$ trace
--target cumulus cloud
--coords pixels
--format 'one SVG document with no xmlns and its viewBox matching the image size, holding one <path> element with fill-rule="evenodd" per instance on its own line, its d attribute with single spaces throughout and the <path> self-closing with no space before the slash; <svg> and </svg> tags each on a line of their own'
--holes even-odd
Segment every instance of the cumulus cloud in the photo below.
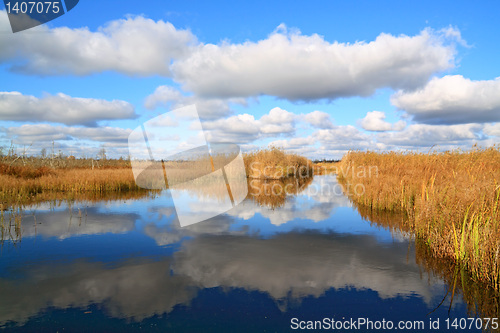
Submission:
<svg viewBox="0 0 500 333">
<path fill-rule="evenodd" d="M 25 124 L 25 125 L 3 129 L 9 139 L 13 139 L 16 144 L 30 144 L 34 142 L 48 142 L 60 140 L 72 140 L 76 139 L 81 140 L 87 140 L 105 143 L 115 143 L 126 144 L 131 130 L 127 129 L 108 127 L 93 128 L 77 127 L 54 126 L 49 124 L 34 124 L 36 125 Z"/>
<path fill-rule="evenodd" d="M 348 150 L 390 150 L 413 149 L 429 149 L 434 146 L 439 150 L 468 149 L 477 143 L 483 146 L 490 146 L 498 143 L 498 137 L 500 137 L 500 124 L 494 123 L 484 125 L 472 123 L 468 124 L 446 125 L 411 124 L 399 131 L 380 131 L 370 134 L 365 133 L 353 126 L 335 126 L 330 129 L 323 129 L 315 131 L 311 135 L 283 140 L 274 140 L 271 144 L 282 147 L 286 150 L 312 158 L 341 158 Z"/>
<path fill-rule="evenodd" d="M 232 98 L 228 99 L 214 98 L 202 98 L 195 96 L 185 96 L 178 90 L 172 87 L 163 85 L 156 88 L 156 90 L 150 95 L 146 97 L 144 104 L 146 108 L 151 110 L 160 107 L 168 107 L 173 110 L 179 108 L 190 105 L 195 104 L 199 115 L 204 119 L 214 119 L 226 116 L 232 113 L 231 104 L 235 104 L 246 105 L 246 100 L 242 98 Z"/>
<path fill-rule="evenodd" d="M 303 148 L 305 146 L 312 145 L 315 143 L 315 139 L 311 136 L 307 136 L 309 137 L 296 137 L 285 140 L 276 140 L 272 141 L 269 145 L 272 146 L 281 147 L 286 149 L 287 150 L 294 150 L 299 148 Z"/>
<path fill-rule="evenodd" d="M 124 19 L 112 21 L 92 32 L 87 28 L 72 29 L 64 27 L 50 29 L 46 26 L 41 26 L 31 29 L 28 33 L 0 34 L 0 62 L 10 62 L 10 70 L 27 74 L 58 75 L 70 74 L 83 75 L 106 71 L 115 71 L 129 75 L 159 75 L 170 76 L 169 66 L 173 60 L 185 56 L 196 42 L 196 38 L 189 30 L 178 30 L 171 23 L 160 20 L 156 21 L 139 16 L 134 17 L 130 16 Z M 10 30 L 8 18 L 5 11 L 0 11 L 0 31 Z"/>
<path fill-rule="evenodd" d="M 184 90 L 193 91 L 196 95 L 224 98 L 269 95 L 292 100 L 303 100 L 330 99 L 349 96 L 367 96 L 373 94 L 375 90 L 385 87 L 396 89 L 414 89 L 424 84 L 432 74 L 454 67 L 454 63 L 456 35 L 449 30 L 436 32 L 430 29 L 424 30 L 415 36 L 381 34 L 372 42 L 357 42 L 352 44 L 326 41 L 323 37 L 315 34 L 309 36 L 303 35 L 296 31 L 289 32 L 283 27 L 262 41 L 237 44 L 224 42 L 219 45 L 208 44 L 200 45 L 187 57 L 174 62 L 171 67 L 175 80 L 183 84 Z"/>
<path fill-rule="evenodd" d="M 278 107 L 274 107 L 268 114 L 264 115 L 259 119 L 255 119 L 254 115 L 246 114 L 237 115 L 227 118 L 214 121 L 204 122 L 203 127 L 207 132 L 207 139 L 210 141 L 217 141 L 221 142 L 228 141 L 238 143 L 247 143 L 261 138 L 285 135 L 292 135 L 295 131 L 295 123 L 296 115 Z"/>
<path fill-rule="evenodd" d="M 345 151 L 355 149 L 365 149 L 371 147 L 371 137 L 368 135 L 363 133 L 355 127 L 350 125 L 345 126 L 337 126 L 331 129 L 319 130 L 313 133 L 313 139 L 322 144 L 322 149 L 331 150 L 338 150 Z"/>
<path fill-rule="evenodd" d="M 461 75 L 453 75 L 440 78 L 434 78 L 428 82 L 426 86 L 416 91 L 399 91 L 390 98 L 393 105 L 413 116 L 413 120 L 417 122 L 431 124 L 454 124 L 477 123 L 500 121 L 500 77 L 493 80 L 476 81 L 465 78 Z"/>
<path fill-rule="evenodd" d="M 483 126 L 476 124 L 446 125 L 438 125 L 412 124 L 402 131 L 398 132 L 382 133 L 377 136 L 378 141 L 390 146 L 397 146 L 401 148 L 430 147 L 438 145 L 448 148 L 458 147 L 460 145 L 464 145 L 469 147 L 476 141 L 482 140 L 482 132 Z"/>
<path fill-rule="evenodd" d="M 303 120 L 310 124 L 312 126 L 316 128 L 323 129 L 333 128 L 334 126 L 332 122 L 331 118 L 329 114 L 321 111 L 314 111 L 305 115 L 304 114 Z"/>
<path fill-rule="evenodd" d="M 108 101 L 100 99 L 72 97 L 61 93 L 54 95 L 46 95 L 41 98 L 28 95 L 24 95 L 18 92 L 0 92 L 0 119 L 5 120 L 28 122 L 37 122 L 44 121 L 60 123 L 68 125 L 77 125 L 96 126 L 98 121 L 105 120 L 128 119 L 134 118 L 137 116 L 134 111 L 134 107 L 128 102 L 118 100 Z"/>
<path fill-rule="evenodd" d="M 309 157 L 313 159 L 334 158 L 341 158 L 348 150 L 362 150 L 380 148 L 373 135 L 369 135 L 350 125 L 342 125 L 340 126 L 334 125 L 331 128 L 315 130 L 312 134 L 302 137 L 296 137 L 272 141 L 270 145 L 281 147 L 290 152 Z"/>
<path fill-rule="evenodd" d="M 394 124 L 388 123 L 390 122 L 385 121 L 386 116 L 384 112 L 378 111 L 372 111 L 367 113 L 367 115 L 358 122 L 362 128 L 368 131 L 374 131 L 378 132 L 385 131 L 389 131 L 393 130 L 398 131 L 402 130 L 406 125 L 406 121 L 399 121 Z"/>
<path fill-rule="evenodd" d="M 500 123 L 496 123 L 492 124 L 486 124 L 484 127 L 484 133 L 491 136 L 495 136 L 500 137 Z"/>
</svg>

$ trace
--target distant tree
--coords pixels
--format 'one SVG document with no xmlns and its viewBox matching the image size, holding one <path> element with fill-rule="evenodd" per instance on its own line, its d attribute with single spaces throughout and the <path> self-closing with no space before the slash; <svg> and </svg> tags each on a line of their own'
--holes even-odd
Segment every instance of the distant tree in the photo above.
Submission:
<svg viewBox="0 0 500 333">
<path fill-rule="evenodd" d="M 46 148 L 44 148 L 40 151 L 42 152 L 40 153 L 42 158 L 46 158 L 47 156 L 47 152 Z"/>
<path fill-rule="evenodd" d="M 106 150 L 105 148 L 101 148 L 99 152 L 98 157 L 103 160 L 106 160 Z"/>
</svg>

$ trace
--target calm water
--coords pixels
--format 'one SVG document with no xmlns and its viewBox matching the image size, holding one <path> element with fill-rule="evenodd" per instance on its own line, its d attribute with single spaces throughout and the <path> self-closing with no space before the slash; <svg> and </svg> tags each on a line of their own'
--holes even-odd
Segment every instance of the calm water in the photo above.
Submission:
<svg viewBox="0 0 500 333">
<path fill-rule="evenodd" d="M 423 331 L 432 331 L 429 322 L 439 319 L 440 331 L 447 331 L 445 319 L 470 317 L 474 315 L 458 287 L 454 293 L 446 274 L 420 258 L 414 242 L 406 235 L 382 224 L 364 220 L 346 197 L 339 193 L 335 176 L 317 176 L 296 194 L 281 198 L 248 199 L 225 214 L 204 222 L 180 228 L 171 199 L 166 192 L 154 198 L 88 203 L 61 204 L 55 207 L 45 203 L 23 211 L 21 228 L 4 230 L 0 256 L 0 327 L 16 331 L 103 331 L 242 332 L 287 332 L 304 322 L 328 318 L 341 321 L 365 318 L 377 325 L 376 321 L 422 321 L 425 325 Z M 350 331 L 375 331 L 367 326 L 359 326 Z"/>
</svg>

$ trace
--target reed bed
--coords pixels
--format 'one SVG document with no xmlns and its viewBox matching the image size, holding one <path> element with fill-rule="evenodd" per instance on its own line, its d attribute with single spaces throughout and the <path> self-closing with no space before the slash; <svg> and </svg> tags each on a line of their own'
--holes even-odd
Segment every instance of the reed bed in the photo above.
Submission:
<svg viewBox="0 0 500 333">
<path fill-rule="evenodd" d="M 0 156 L 0 163 L 14 167 L 21 167 L 38 168 L 45 167 L 61 169 L 65 169 L 84 168 L 91 169 L 122 168 L 130 168 L 130 160 L 122 158 L 116 159 L 77 158 L 70 156 L 40 157 L 36 156 L 12 155 Z"/>
<path fill-rule="evenodd" d="M 381 210 L 393 212 L 402 212 L 407 216 L 409 228 L 416 237 L 425 242 L 434 256 L 449 259 L 466 269 L 473 279 L 486 283 L 500 292 L 500 151 L 498 146 L 484 149 L 474 147 L 469 151 L 456 151 L 424 153 L 402 152 L 377 153 L 373 152 L 350 152 L 340 161 L 338 177 L 350 198 L 357 203 L 372 210 Z"/>
<path fill-rule="evenodd" d="M 244 154 L 244 161 L 247 175 L 249 178 L 264 179 L 284 179 L 290 177 L 308 177 L 313 175 L 313 163 L 307 158 L 294 154 L 287 153 L 282 149 L 274 147 Z"/>
<path fill-rule="evenodd" d="M 11 154 L 0 159 L 0 210 L 16 205 L 26 204 L 40 201 L 44 198 L 52 198 L 54 193 L 63 193 L 67 198 L 83 192 L 88 195 L 115 192 L 137 191 L 145 188 L 156 189 L 162 188 L 165 183 L 164 168 L 168 169 L 167 174 L 168 184 L 186 187 L 185 183 L 189 180 L 194 180 L 224 166 L 228 179 L 239 175 L 239 171 L 231 170 L 238 166 L 230 163 L 236 156 L 235 154 L 220 154 L 192 160 L 158 161 L 151 166 L 151 162 L 132 161 L 135 167 L 141 169 L 142 162 L 145 168 L 138 179 L 141 186 L 137 186 L 132 169 L 131 161 L 124 159 L 94 159 L 67 157 L 46 158 Z M 307 178 L 313 175 L 313 165 L 311 161 L 298 155 L 286 153 L 280 148 L 270 148 L 243 155 L 248 178 L 276 180 L 297 177 Z"/>
<path fill-rule="evenodd" d="M 313 167 L 314 175 L 338 174 L 339 168 L 339 162 L 314 162 Z"/>
<path fill-rule="evenodd" d="M 43 167 L 36 168 L 27 166 L 6 167 L 4 164 L 0 166 L 0 211 L 5 208 L 14 204 L 25 204 L 33 201 L 37 201 L 37 197 L 47 196 L 48 193 L 64 193 L 68 195 L 79 193 L 92 193 L 96 194 L 110 192 L 119 192 L 143 190 L 136 185 L 131 168 L 115 168 L 95 169 L 83 168 L 63 169 Z"/>
</svg>

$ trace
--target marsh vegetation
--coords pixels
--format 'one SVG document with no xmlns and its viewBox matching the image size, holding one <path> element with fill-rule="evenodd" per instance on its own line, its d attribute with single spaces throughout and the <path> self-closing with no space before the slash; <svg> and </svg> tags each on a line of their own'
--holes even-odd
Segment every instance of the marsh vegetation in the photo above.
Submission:
<svg viewBox="0 0 500 333">
<path fill-rule="evenodd" d="M 250 178 L 263 179 L 283 179 L 291 177 L 309 177 L 313 175 L 313 164 L 309 159 L 295 154 L 287 153 L 282 149 L 274 147 L 268 148 L 245 154 L 244 159 L 247 176 Z"/>
<path fill-rule="evenodd" d="M 487 284 L 500 292 L 500 151 L 498 147 L 483 149 L 474 147 L 469 151 L 457 151 L 420 153 L 408 152 L 389 152 L 385 153 L 365 152 L 351 152 L 345 155 L 340 164 L 338 178 L 345 185 L 362 187 L 364 192 L 345 191 L 352 201 L 372 211 L 379 210 L 404 214 L 406 218 L 405 227 L 427 246 L 428 250 L 434 257 L 449 260 L 462 267 L 477 281 Z M 377 167 L 377 175 L 370 175 L 358 171 L 369 167 Z"/>
</svg>

